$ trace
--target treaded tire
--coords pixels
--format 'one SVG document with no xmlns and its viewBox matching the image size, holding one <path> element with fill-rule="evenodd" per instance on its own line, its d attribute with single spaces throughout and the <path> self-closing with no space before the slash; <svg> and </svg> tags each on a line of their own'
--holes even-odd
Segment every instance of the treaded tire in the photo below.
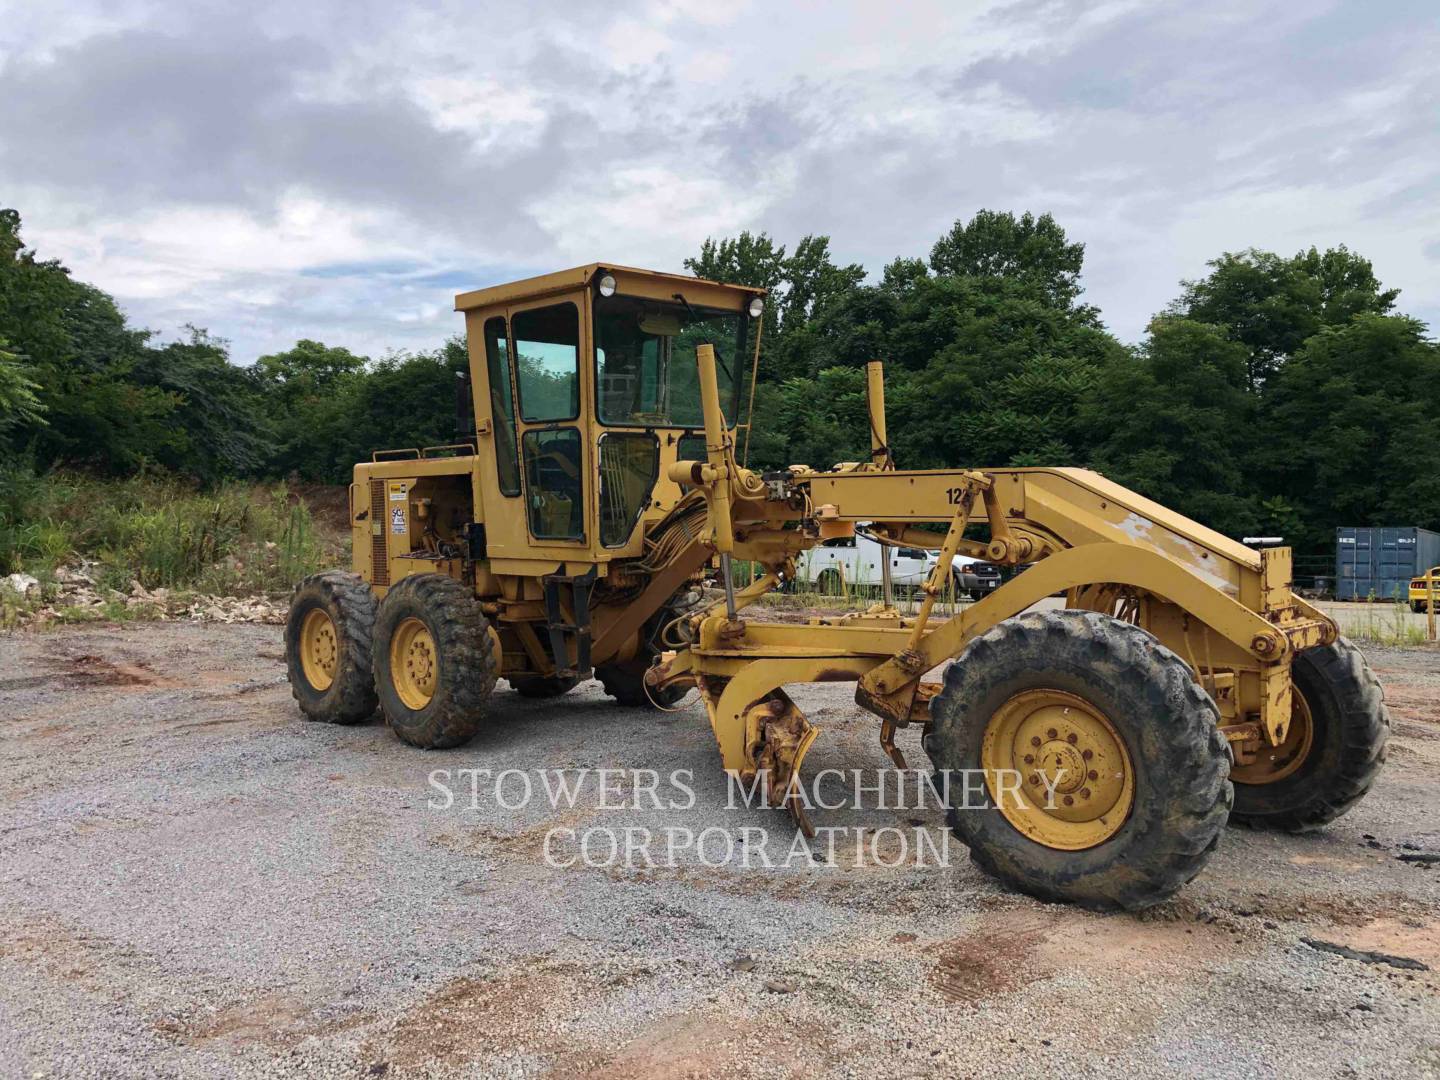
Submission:
<svg viewBox="0 0 1440 1080">
<path fill-rule="evenodd" d="M 358 574 L 329 570 L 303 579 L 293 591 L 283 639 L 291 692 L 303 714 L 312 721 L 344 725 L 355 725 L 374 715 L 378 702 L 372 665 L 372 637 L 377 605 L 368 585 Z M 338 648 L 336 673 L 329 687 L 322 691 L 316 689 L 305 676 L 300 654 L 300 633 L 307 614 L 317 608 L 326 612 L 336 631 Z"/>
<path fill-rule="evenodd" d="M 647 689 L 643 681 L 644 674 L 664 649 L 658 639 L 661 629 L 677 616 L 677 610 L 668 604 L 645 624 L 643 641 L 635 656 L 624 662 L 602 665 L 596 668 L 595 677 L 600 681 L 605 692 L 622 706 L 648 709 L 669 708 L 682 699 L 688 691 L 685 687 L 671 687 L 660 690 Z"/>
<path fill-rule="evenodd" d="M 563 677 L 549 676 L 539 677 L 516 677 L 507 679 L 511 686 L 521 696 L 533 699 L 549 699 L 562 696 L 578 685 L 579 679 L 575 676 Z"/>
<path fill-rule="evenodd" d="M 498 678 L 491 629 L 478 601 L 467 585 L 443 574 L 422 574 L 408 576 L 391 588 L 379 606 L 374 632 L 373 657 L 381 708 L 394 732 L 405 742 L 426 749 L 451 748 L 468 742 L 485 722 L 487 702 Z M 419 619 L 430 633 L 435 645 L 436 687 L 424 709 L 412 710 L 400 698 L 391 675 L 390 644 L 397 628 L 407 618 Z"/>
<path fill-rule="evenodd" d="M 1386 761 L 1390 723 L 1381 688 L 1360 650 L 1342 637 L 1332 645 L 1309 649 L 1297 655 L 1292 664 L 1292 681 L 1309 706 L 1313 731 L 1311 747 L 1301 765 L 1291 774 L 1270 784 L 1236 784 L 1234 817 L 1243 823 L 1300 833 L 1322 827 L 1348 812 L 1372 787 Z"/>
<path fill-rule="evenodd" d="M 1216 706 L 1194 681 L 1186 663 L 1141 628 L 1096 612 L 1067 610 L 1028 613 L 1006 620 L 975 640 L 945 673 L 944 688 L 931 702 L 931 724 L 923 742 L 937 770 L 979 770 L 985 728 L 998 708 L 1019 692 L 1043 688 L 1076 694 L 1103 712 L 1124 742 L 1134 774 L 1134 801 L 1125 823 L 1107 840 L 1084 850 L 1058 850 L 1029 839 L 1008 822 L 986 793 L 983 808 L 958 810 L 953 786 L 947 821 L 982 870 L 1017 889 L 1046 901 L 1065 901 L 1096 909 L 1138 910 L 1167 899 L 1200 872 L 1219 842 L 1232 802 L 1229 747 L 1219 731 Z"/>
</svg>

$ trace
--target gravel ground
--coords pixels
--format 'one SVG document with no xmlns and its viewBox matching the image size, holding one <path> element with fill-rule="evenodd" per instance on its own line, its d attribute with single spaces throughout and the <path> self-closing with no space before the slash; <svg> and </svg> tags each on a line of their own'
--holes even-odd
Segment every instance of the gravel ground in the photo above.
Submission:
<svg viewBox="0 0 1440 1080">
<path fill-rule="evenodd" d="M 1411 1076 L 1440 1074 L 1440 866 L 1400 859 L 1440 849 L 1440 653 L 1373 650 L 1396 723 L 1388 769 L 1370 798 L 1325 833 L 1293 838 L 1232 828 L 1208 869 L 1175 900 L 1139 917 L 1094 915 L 1003 892 L 954 849 L 950 867 L 888 867 L 902 838 L 945 838 L 933 808 L 818 811 L 815 824 L 852 830 L 831 859 L 745 869 L 739 861 L 760 842 L 751 832 L 727 865 L 706 865 L 686 850 L 674 868 L 547 866 L 542 849 L 551 828 L 712 828 L 711 863 L 746 829 L 768 829 L 772 854 L 783 860 L 793 831 L 776 811 L 729 809 L 712 739 L 699 706 L 660 716 L 616 708 L 591 683 L 555 702 L 496 692 L 491 730 L 463 750 L 429 754 L 403 746 L 379 723 L 341 729 L 305 723 L 288 697 L 278 627 L 141 624 L 0 637 L 0 807 L 0 1076 L 147 1076 L 962 1076 Z M 473 809 L 467 783 L 452 774 L 455 802 L 447 808 L 431 770 L 565 768 L 693 770 L 691 808 L 602 810 L 593 785 L 571 806 L 505 809 L 483 783 Z M 887 765 L 848 685 L 822 684 L 793 695 L 823 732 L 806 771 Z M 1408 968 L 1347 957 L 1306 943 L 1306 939 L 1416 961 Z M 564 833 L 551 852 L 568 859 L 577 849 Z M 921 757 L 914 733 L 901 733 L 913 764 Z M 684 796 L 662 779 L 661 799 Z"/>
</svg>

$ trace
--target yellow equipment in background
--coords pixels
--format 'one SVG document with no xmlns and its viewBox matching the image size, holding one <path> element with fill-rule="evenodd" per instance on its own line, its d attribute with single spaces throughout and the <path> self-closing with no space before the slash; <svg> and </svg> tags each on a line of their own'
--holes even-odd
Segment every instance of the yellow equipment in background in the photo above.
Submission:
<svg viewBox="0 0 1440 1080">
<path fill-rule="evenodd" d="M 1383 759 L 1388 720 L 1373 675 L 1330 620 L 1291 592 L 1290 549 L 1252 550 L 1086 470 L 1063 468 L 898 469 L 888 443 L 881 364 L 868 366 L 872 459 L 821 470 L 800 466 L 759 474 L 737 461 L 737 434 L 752 394 L 764 295 L 756 289 L 594 264 L 456 298 L 467 324 L 473 426 L 456 446 L 383 452 L 356 468 L 351 498 L 356 574 L 321 574 L 298 587 L 286 633 L 292 684 L 302 709 L 315 719 L 358 723 L 380 705 L 399 736 L 422 747 L 457 746 L 480 730 L 498 677 L 528 696 L 558 696 L 592 673 L 625 705 L 665 705 L 698 688 L 719 746 L 722 767 L 809 826 L 797 778 L 818 734 L 783 688 L 800 682 L 855 681 L 857 704 L 877 716 L 880 744 L 904 768 L 897 732 L 915 726 L 938 776 L 982 777 L 985 806 L 951 803 L 949 822 L 985 869 L 1031 894 L 1103 907 L 1139 908 L 1169 896 L 1204 865 L 1231 813 L 1292 830 L 1316 827 L 1343 813 L 1368 790 Z M 886 575 L 879 602 L 867 610 L 794 626 L 741 618 L 746 604 L 793 579 L 798 554 L 861 527 L 882 544 L 940 552 L 916 615 L 899 614 Z M 935 610 L 957 553 L 1027 571 L 947 619 Z M 706 606 L 697 585 L 717 561 L 726 599 Z M 729 565 L 737 556 L 765 570 L 737 592 Z M 1056 592 L 1066 597 L 1060 610 L 1033 610 Z"/>
</svg>

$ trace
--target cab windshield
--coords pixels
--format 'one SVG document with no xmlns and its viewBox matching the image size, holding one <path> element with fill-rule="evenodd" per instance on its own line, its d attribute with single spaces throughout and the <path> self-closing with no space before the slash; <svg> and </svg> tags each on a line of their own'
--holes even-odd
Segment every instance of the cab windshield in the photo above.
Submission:
<svg viewBox="0 0 1440 1080">
<path fill-rule="evenodd" d="M 751 320 L 739 312 L 615 295 L 595 298 L 595 336 L 598 412 L 601 423 L 609 425 L 698 428 L 704 424 L 695 354 L 698 344 L 709 342 L 714 347 L 721 405 L 728 425 L 735 424 L 749 375 L 748 338 Z"/>
</svg>

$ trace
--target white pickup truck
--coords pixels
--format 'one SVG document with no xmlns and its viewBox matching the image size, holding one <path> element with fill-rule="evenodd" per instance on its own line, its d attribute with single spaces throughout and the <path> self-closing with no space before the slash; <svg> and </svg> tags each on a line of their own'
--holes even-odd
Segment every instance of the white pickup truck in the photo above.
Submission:
<svg viewBox="0 0 1440 1080">
<path fill-rule="evenodd" d="M 878 587 L 881 581 L 881 559 L 888 558 L 891 565 L 892 581 L 897 588 L 914 589 L 923 584 L 938 558 L 938 553 L 915 548 L 885 546 L 863 535 L 832 539 L 801 555 L 797 562 L 797 582 L 814 586 L 822 593 L 839 594 L 843 587 L 868 586 Z M 979 597 L 997 588 L 1001 581 L 999 569 L 992 564 L 957 554 L 953 560 L 952 579 L 956 593 Z"/>
</svg>

